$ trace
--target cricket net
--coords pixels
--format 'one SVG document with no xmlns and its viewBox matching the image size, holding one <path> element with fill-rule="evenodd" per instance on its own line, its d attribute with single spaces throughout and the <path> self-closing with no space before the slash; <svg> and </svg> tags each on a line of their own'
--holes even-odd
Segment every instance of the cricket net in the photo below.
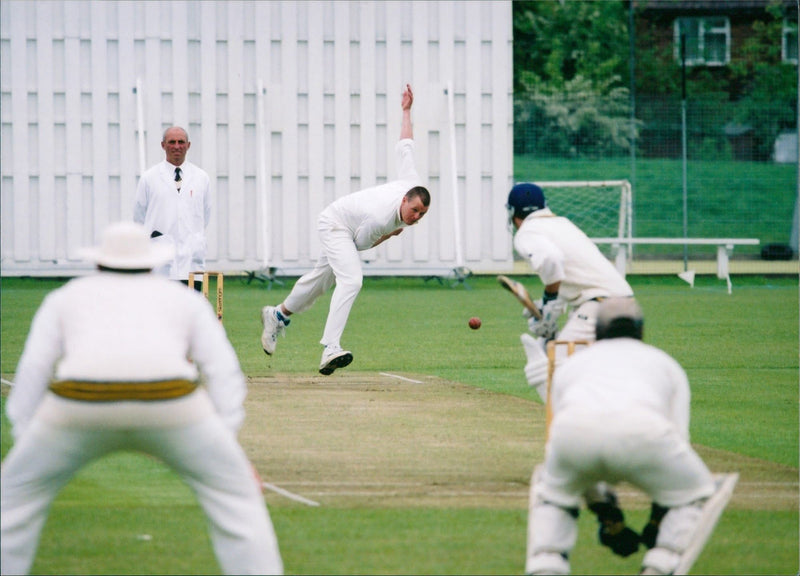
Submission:
<svg viewBox="0 0 800 576">
<path fill-rule="evenodd" d="M 557 215 L 566 217 L 591 238 L 611 237 L 628 238 L 632 236 L 632 187 L 628 180 L 608 180 L 606 181 L 546 181 L 537 183 L 545 192 L 548 207 Z M 610 246 L 600 246 L 607 257 L 613 258 Z"/>
</svg>

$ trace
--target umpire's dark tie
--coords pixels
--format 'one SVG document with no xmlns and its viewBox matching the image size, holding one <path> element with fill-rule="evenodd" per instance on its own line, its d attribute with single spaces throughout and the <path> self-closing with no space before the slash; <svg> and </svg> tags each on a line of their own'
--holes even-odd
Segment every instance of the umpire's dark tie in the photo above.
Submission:
<svg viewBox="0 0 800 576">
<path fill-rule="evenodd" d="M 182 179 L 181 176 L 181 168 L 176 166 L 175 171 L 175 181 L 177 190 L 180 191 Z"/>
</svg>

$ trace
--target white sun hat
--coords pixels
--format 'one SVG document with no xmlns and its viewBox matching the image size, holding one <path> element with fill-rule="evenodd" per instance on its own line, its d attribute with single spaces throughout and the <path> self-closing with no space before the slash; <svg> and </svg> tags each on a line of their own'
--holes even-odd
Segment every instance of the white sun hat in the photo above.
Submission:
<svg viewBox="0 0 800 576">
<path fill-rule="evenodd" d="M 137 223 L 127 221 L 114 223 L 108 226 L 103 233 L 101 246 L 81 249 L 80 255 L 83 259 L 91 261 L 105 268 L 130 270 L 139 269 L 152 269 L 170 260 L 174 255 L 174 249 L 172 245 L 154 242 L 150 238 L 145 228 Z"/>
</svg>

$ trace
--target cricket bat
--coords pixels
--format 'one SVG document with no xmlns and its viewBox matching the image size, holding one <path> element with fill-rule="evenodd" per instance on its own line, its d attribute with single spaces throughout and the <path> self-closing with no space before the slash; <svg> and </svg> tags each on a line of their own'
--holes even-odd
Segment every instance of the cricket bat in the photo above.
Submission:
<svg viewBox="0 0 800 576">
<path fill-rule="evenodd" d="M 504 275 L 499 275 L 497 278 L 498 282 L 506 289 L 512 293 L 517 299 L 537 320 L 541 320 L 542 316 L 540 311 L 536 306 L 524 286 L 519 282 Z"/>
</svg>

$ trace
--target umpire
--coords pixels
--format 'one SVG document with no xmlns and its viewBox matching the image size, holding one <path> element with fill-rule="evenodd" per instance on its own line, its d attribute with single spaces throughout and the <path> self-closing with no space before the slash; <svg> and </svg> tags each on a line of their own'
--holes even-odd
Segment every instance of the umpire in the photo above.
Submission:
<svg viewBox="0 0 800 576">
<path fill-rule="evenodd" d="M 25 574 L 30 570 L 51 503 L 61 489 L 84 465 L 113 452 L 125 450 L 144 452 L 164 462 L 190 486 L 208 518 L 211 541 L 222 570 L 228 574 L 279 574 L 284 572 L 277 541 L 253 468 L 235 436 L 244 419 L 245 380 L 233 349 L 211 308 L 201 295 L 167 279 L 151 274 L 151 270 L 172 258 L 172 249 L 151 242 L 144 228 L 130 221 L 111 225 L 104 233 L 101 247 L 84 251 L 86 258 L 96 263 L 98 274 L 73 280 L 48 295 L 35 315 L 6 405 L 15 443 L 2 465 L 0 516 L 0 573 Z"/>
</svg>

